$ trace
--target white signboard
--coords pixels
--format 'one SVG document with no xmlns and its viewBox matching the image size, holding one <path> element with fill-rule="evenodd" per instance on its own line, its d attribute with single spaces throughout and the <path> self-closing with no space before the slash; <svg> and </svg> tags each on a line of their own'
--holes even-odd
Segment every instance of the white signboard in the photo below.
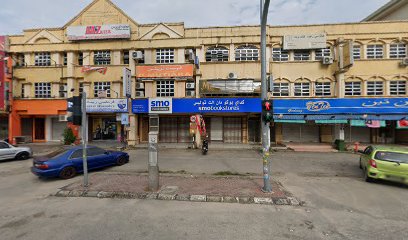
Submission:
<svg viewBox="0 0 408 240">
<path fill-rule="evenodd" d="M 86 102 L 86 109 L 87 113 L 127 113 L 128 111 L 128 100 L 126 99 L 87 99 Z"/>
<path fill-rule="evenodd" d="M 68 40 L 74 41 L 77 40 L 86 40 L 109 39 L 119 39 L 130 38 L 130 25 L 118 24 L 113 25 L 102 25 L 80 26 L 73 26 L 67 28 L 67 34 Z"/>
<path fill-rule="evenodd" d="M 149 113 L 156 114 L 171 114 L 172 112 L 172 98 L 149 98 Z"/>
<path fill-rule="evenodd" d="M 125 96 L 130 98 L 131 96 L 131 86 L 132 88 L 131 79 L 131 70 L 127 68 L 124 68 L 123 71 L 123 93 L 125 93 Z"/>
<path fill-rule="evenodd" d="M 129 122 L 129 114 L 127 113 L 122 113 L 121 116 L 121 124 L 123 125 L 127 125 L 131 124 Z"/>
<path fill-rule="evenodd" d="M 312 34 L 292 35 L 288 35 L 284 36 L 284 47 L 283 45 L 284 50 L 311 49 L 318 49 L 325 48 L 327 47 L 326 38 L 327 38 L 325 33 L 320 33 L 318 34 Z"/>
</svg>

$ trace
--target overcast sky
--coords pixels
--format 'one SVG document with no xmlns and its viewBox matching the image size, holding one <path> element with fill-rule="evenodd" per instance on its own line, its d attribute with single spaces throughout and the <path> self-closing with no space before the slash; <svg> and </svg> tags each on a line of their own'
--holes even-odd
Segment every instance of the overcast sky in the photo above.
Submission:
<svg viewBox="0 0 408 240">
<path fill-rule="evenodd" d="M 138 23 L 177 22 L 185 22 L 186 27 L 221 26 L 259 24 L 259 0 L 111 0 L 116 4 Z M 285 25 L 304 24 L 350 22 L 358 22 L 385 4 L 389 0 L 271 0 L 268 23 L 272 25 Z M 2 4 L 0 11 L 0 35 L 7 34 L 20 34 L 23 29 L 53 27 L 61 27 L 89 4 L 93 0 L 12 0 Z"/>
</svg>

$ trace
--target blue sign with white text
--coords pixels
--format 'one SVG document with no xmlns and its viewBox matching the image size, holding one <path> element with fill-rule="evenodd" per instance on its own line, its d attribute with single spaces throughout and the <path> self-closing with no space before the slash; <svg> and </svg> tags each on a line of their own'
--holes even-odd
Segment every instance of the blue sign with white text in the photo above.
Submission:
<svg viewBox="0 0 408 240">
<path fill-rule="evenodd" d="M 313 99 L 291 100 L 274 100 L 274 114 L 408 114 L 408 98 L 363 98 L 361 99 Z"/>
<path fill-rule="evenodd" d="M 167 113 L 261 113 L 261 98 L 205 98 L 189 99 L 172 99 L 172 112 Z M 149 109 L 150 108 L 148 99 L 137 99 L 132 101 L 132 113 L 149 113 Z M 150 99 L 150 104 L 155 103 L 154 99 Z"/>
</svg>

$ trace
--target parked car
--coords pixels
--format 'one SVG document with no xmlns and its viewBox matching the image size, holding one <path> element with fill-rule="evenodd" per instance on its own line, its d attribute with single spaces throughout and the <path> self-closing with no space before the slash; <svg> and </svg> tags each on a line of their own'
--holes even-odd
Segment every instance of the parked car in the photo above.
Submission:
<svg viewBox="0 0 408 240">
<path fill-rule="evenodd" d="M 57 177 L 64 179 L 68 179 L 73 177 L 78 173 L 83 173 L 83 150 L 82 146 L 76 146 L 74 147 L 65 147 L 44 156 L 34 157 L 33 162 L 33 166 L 30 168 L 32 173 L 40 177 L 50 178 Z M 129 161 L 129 156 L 126 152 L 110 151 L 104 150 L 104 149 L 92 146 L 87 146 L 87 161 L 89 170 L 93 170 L 115 165 L 123 165 Z"/>
<path fill-rule="evenodd" d="M 397 182 L 408 183 L 408 147 L 390 146 L 369 146 L 363 151 L 358 151 L 362 154 L 360 158 L 360 167 L 363 171 L 364 175 L 364 179 L 368 182 L 370 182 L 376 179 L 380 179 Z"/>
<path fill-rule="evenodd" d="M 24 160 L 29 159 L 32 155 L 32 150 L 28 147 L 20 147 L 14 146 L 4 141 L 0 141 L 0 160 L 6 160 L 11 159 Z"/>
</svg>

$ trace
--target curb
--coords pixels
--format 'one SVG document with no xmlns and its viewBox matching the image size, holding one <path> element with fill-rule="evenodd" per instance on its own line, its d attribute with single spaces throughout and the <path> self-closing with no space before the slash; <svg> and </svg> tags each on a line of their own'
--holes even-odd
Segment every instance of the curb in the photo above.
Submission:
<svg viewBox="0 0 408 240">
<path fill-rule="evenodd" d="M 63 197 L 78 197 L 99 198 L 134 199 L 150 199 L 154 200 L 175 201 L 205 202 L 231 203 L 250 204 L 266 205 L 297 206 L 303 206 L 303 202 L 293 197 L 276 198 L 272 197 L 259 197 L 241 196 L 237 197 L 233 196 L 222 196 L 200 195 L 176 194 L 152 193 L 146 192 L 142 193 L 124 192 L 115 192 L 97 191 L 77 190 L 69 191 L 65 190 L 61 190 L 54 194 L 50 196 Z"/>
</svg>

